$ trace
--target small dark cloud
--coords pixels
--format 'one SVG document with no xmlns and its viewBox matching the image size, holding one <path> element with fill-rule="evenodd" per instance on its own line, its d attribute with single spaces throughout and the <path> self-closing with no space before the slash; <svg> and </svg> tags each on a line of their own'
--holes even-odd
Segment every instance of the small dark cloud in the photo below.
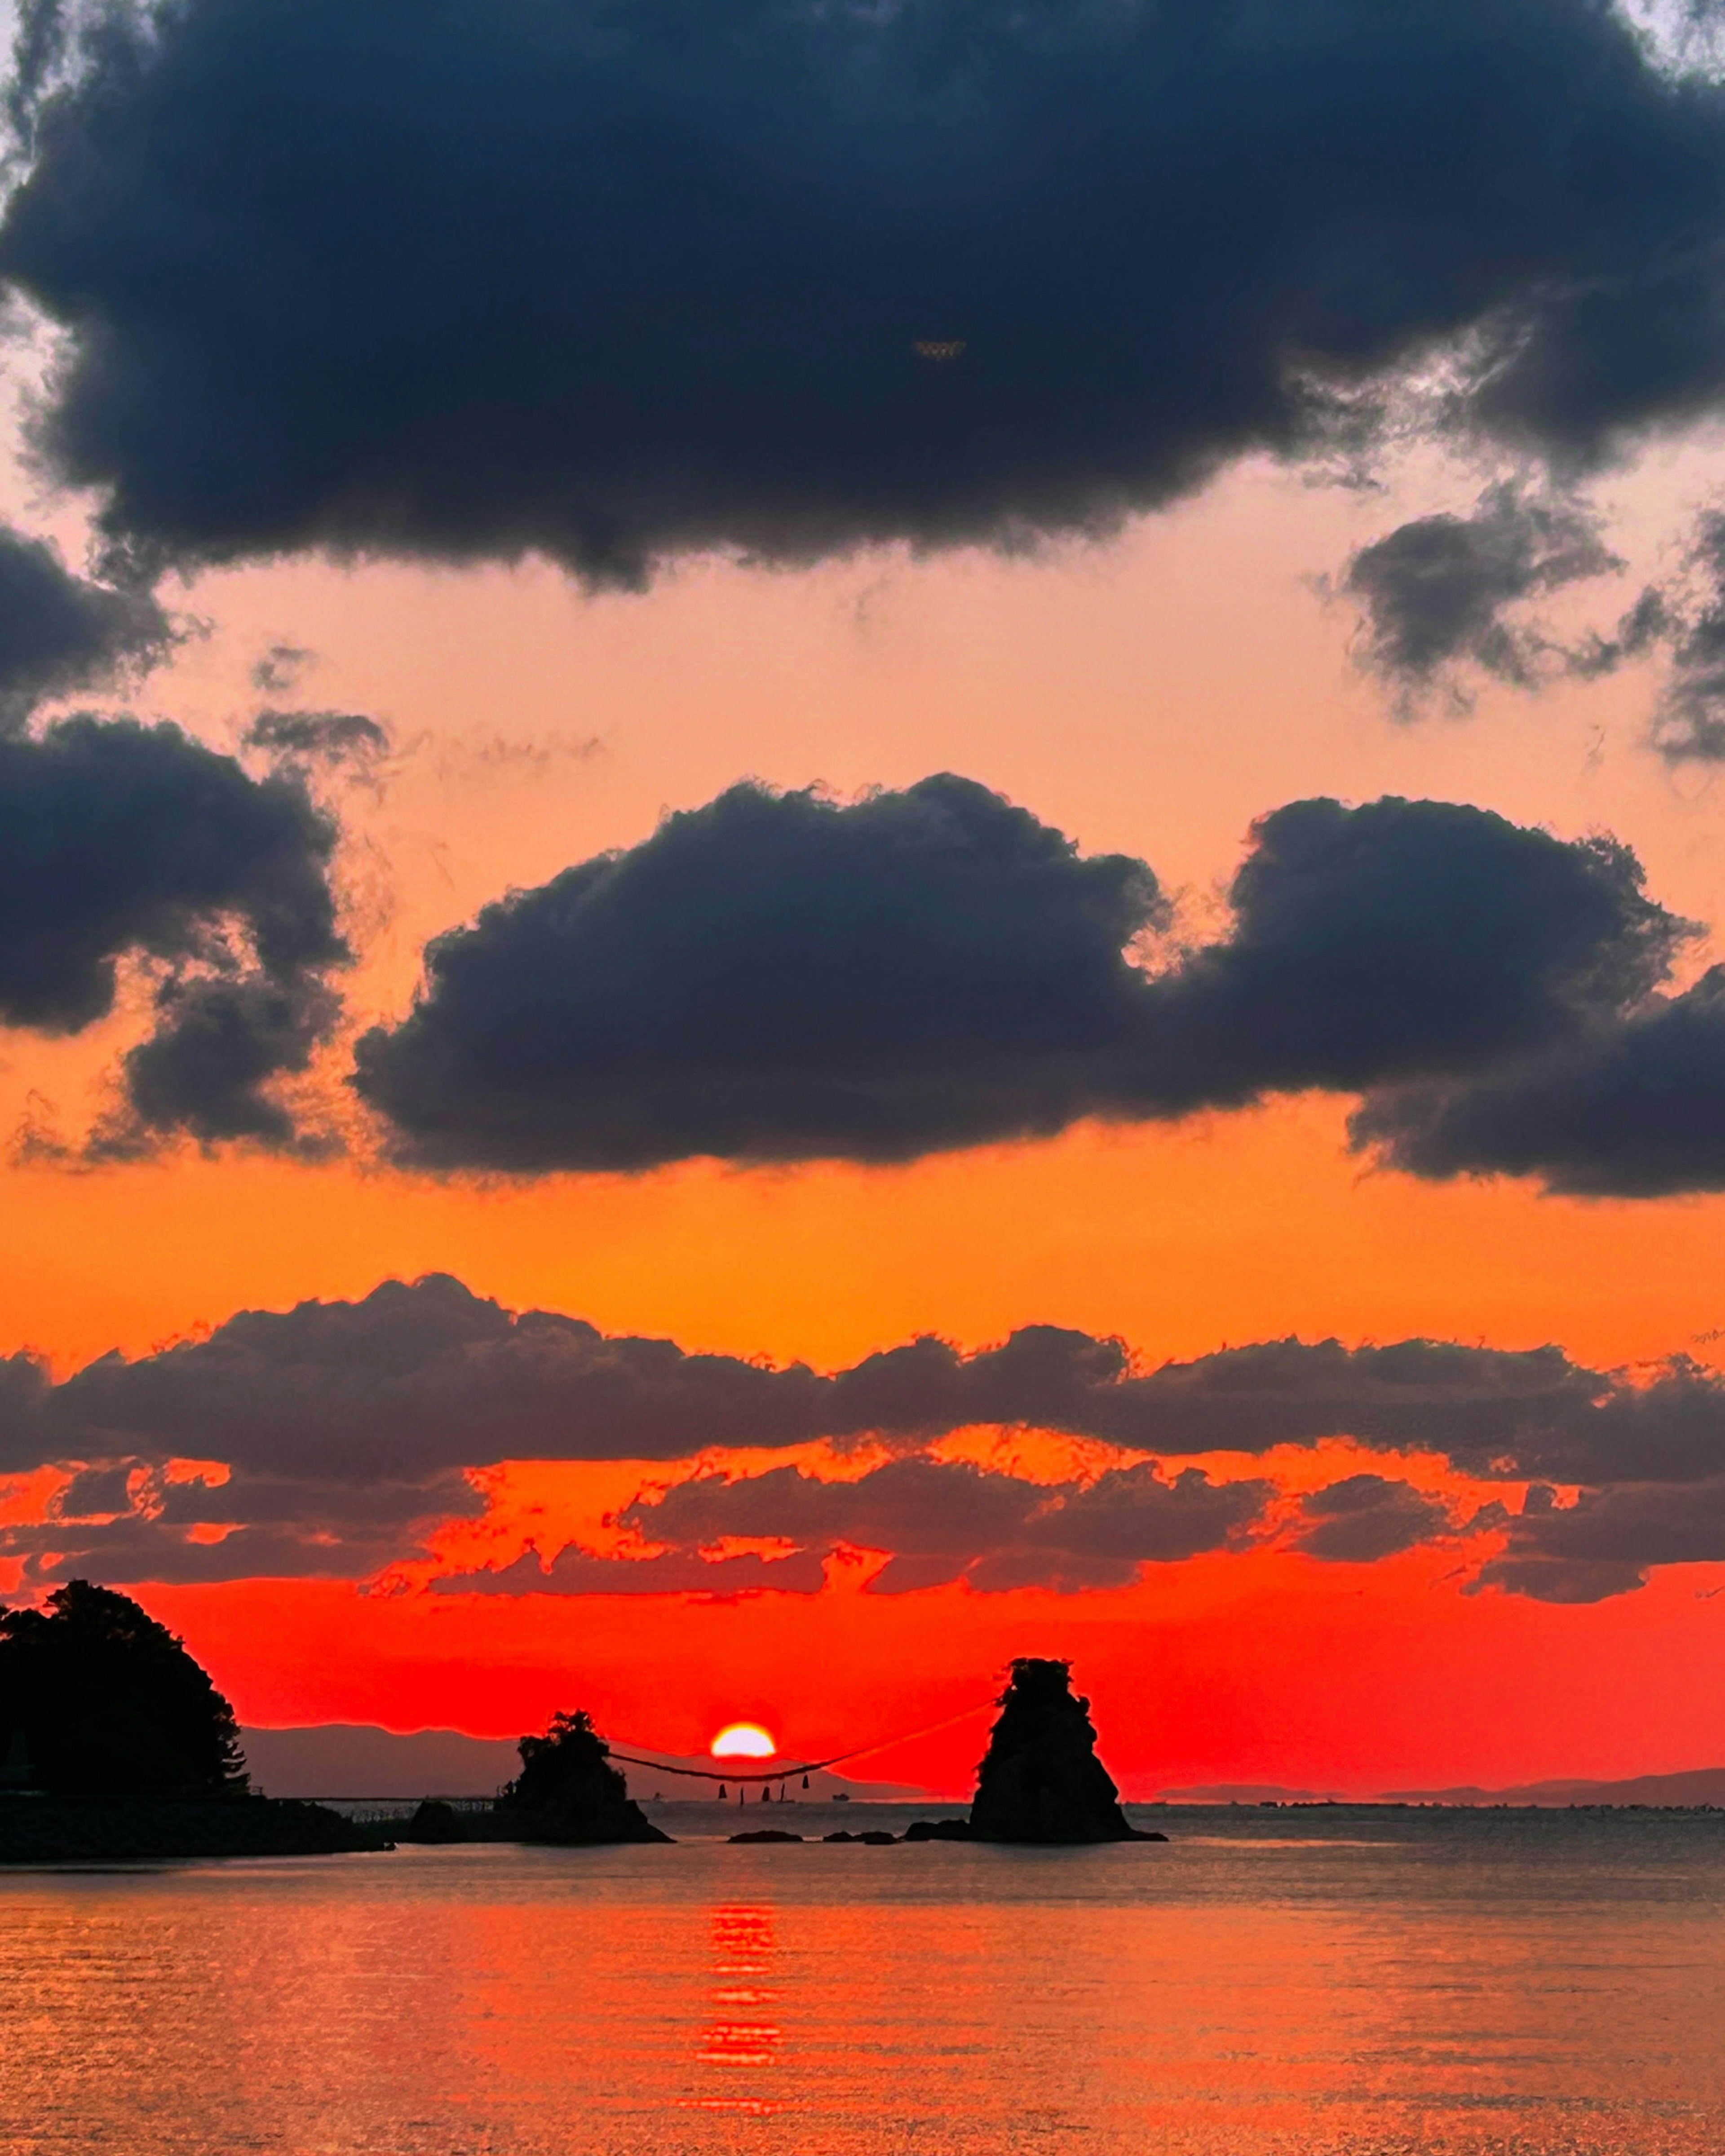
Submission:
<svg viewBox="0 0 1725 2156">
<path fill-rule="evenodd" d="M 387 729 L 366 715 L 326 711 L 307 711 L 268 709 L 259 711 L 244 732 L 243 744 L 289 760 L 330 764 L 372 760 L 387 752 L 390 744 Z"/>
<path fill-rule="evenodd" d="M 270 645 L 250 669 L 249 678 L 253 687 L 264 695 L 280 695 L 294 692 L 305 671 L 317 665 L 319 654 L 309 648 L 280 641 Z"/>
<path fill-rule="evenodd" d="M 173 624 L 149 593 L 84 580 L 69 572 L 53 546 L 0 525 L 0 732 L 16 731 L 39 702 L 110 685 L 119 677 L 148 669 L 166 659 L 177 640 Z"/>
<path fill-rule="evenodd" d="M 1662 643 L 1669 653 L 1670 669 L 1653 724 L 1653 744 L 1669 763 L 1725 762 L 1725 512 L 1714 509 L 1698 517 L 1682 562 L 1673 578 L 1645 592 L 1633 624 L 1643 646 Z"/>
<path fill-rule="evenodd" d="M 1449 1524 L 1448 1511 L 1441 1501 L 1422 1494 L 1406 1484 L 1363 1472 L 1305 1495 L 1299 1504 L 1303 1525 L 1292 1538 L 1292 1548 L 1325 1561 L 1369 1563 L 1404 1551 L 1443 1532 Z"/>
<path fill-rule="evenodd" d="M 238 1137 L 284 1148 L 300 1142 L 290 1118 L 264 1090 L 278 1074 L 300 1070 L 333 1028 L 340 1005 L 329 977 L 350 960 L 337 926 L 330 870 L 336 829 L 290 772 L 259 780 L 173 727 L 80 716 L 54 724 L 39 737 L 0 738 L 0 1023 L 50 1034 L 76 1034 L 114 1009 L 121 959 L 133 956 L 153 969 L 153 1029 L 121 1063 L 124 1109 L 103 1144 L 134 1152 L 177 1132 L 210 1141 Z"/>
<path fill-rule="evenodd" d="M 0 273 L 66 334 L 68 350 L 36 431 L 49 471 L 105 495 L 105 528 L 138 560 L 197 564 L 312 547 L 465 560 L 542 550 L 598 582 L 639 583 L 665 556 L 711 547 L 796 561 L 893 538 L 926 547 L 1106 531 L 1252 451 L 1296 455 L 1363 433 L 1405 373 L 1448 352 L 1455 395 L 1428 423 L 1575 470 L 1719 405 L 1725 377 L 1718 236 L 1725 218 L 1725 92 L 1662 70 L 1634 26 L 1597 0 L 1414 0 L 1276 8 L 920 6 L 791 9 L 670 0 L 619 11 L 372 0 L 199 0 L 93 8 L 80 46 L 61 0 L 28 0 L 11 104 L 24 167 L 0 232 Z"/>
<path fill-rule="evenodd" d="M 516 1171 L 637 1169 L 703 1153 L 744 1161 L 841 1157 L 875 1162 L 1059 1131 L 1082 1117 L 1163 1118 L 1312 1086 L 1349 1092 L 1501 1061 L 1635 1008 L 1664 977 L 1692 928 L 1646 898 L 1633 854 L 1604 838 L 1568 843 L 1470 806 L 1387 798 L 1353 809 L 1326 799 L 1293 803 L 1260 819 L 1231 888 L 1231 931 L 1153 975 L 1132 963 L 1125 947 L 1168 917 L 1153 871 L 1124 855 L 1084 859 L 1061 834 L 970 781 L 942 775 L 848 806 L 747 784 L 666 822 L 638 847 L 584 861 L 538 889 L 515 893 L 427 947 L 424 988 L 407 1019 L 360 1040 L 353 1083 L 386 1120 L 396 1158 L 417 1167 Z"/>
<path fill-rule="evenodd" d="M 1538 491 L 1513 481 L 1488 487 L 1468 516 L 1440 513 L 1413 521 L 1357 551 L 1348 564 L 1340 588 L 1364 610 L 1363 662 L 1395 691 L 1403 716 L 1409 716 L 1439 690 L 1459 710 L 1471 703 L 1470 673 L 1479 672 L 1525 690 L 1576 667 L 1573 655 L 1520 610 L 1571 585 L 1625 567 L 1604 543 L 1598 515 L 1572 498 Z M 1584 663 L 1587 670 L 1599 671 L 1602 655 L 1596 649 Z"/>
</svg>

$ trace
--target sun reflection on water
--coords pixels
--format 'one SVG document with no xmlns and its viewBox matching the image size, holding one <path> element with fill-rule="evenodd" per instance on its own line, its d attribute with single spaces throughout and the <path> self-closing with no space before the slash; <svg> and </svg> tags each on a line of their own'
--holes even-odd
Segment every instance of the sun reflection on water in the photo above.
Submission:
<svg viewBox="0 0 1725 2156">
<path fill-rule="evenodd" d="M 723 2068 L 729 2073 L 769 2067 L 775 2062 L 784 2034 L 778 2020 L 769 2017 L 783 1994 L 772 1982 L 777 1951 L 774 1912 L 770 1905 L 726 1904 L 713 1907 L 708 1916 L 713 1984 L 709 1993 L 710 2015 L 701 2031 L 696 2055 L 702 2066 Z M 766 2115 L 785 2109 L 783 2099 L 763 2094 L 758 2087 L 735 2085 L 716 2090 L 705 2090 L 686 2101 L 690 2108 Z"/>
</svg>

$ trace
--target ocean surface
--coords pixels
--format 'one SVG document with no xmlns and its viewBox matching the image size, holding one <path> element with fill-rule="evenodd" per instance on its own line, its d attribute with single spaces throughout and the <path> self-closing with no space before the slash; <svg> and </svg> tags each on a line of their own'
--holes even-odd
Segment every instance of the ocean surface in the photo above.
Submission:
<svg viewBox="0 0 1725 2156">
<path fill-rule="evenodd" d="M 1346 1807 L 1136 1810 L 1168 1844 L 1035 1851 L 953 1845 L 728 1846 L 720 1835 L 765 1823 L 810 1833 L 906 1821 L 918 1807 L 654 1807 L 680 1845 L 568 1852 L 487 1846 L 270 1862 L 0 1872 L 0 2150 L 290 2156 L 933 2156 L 1083 2151 L 1115 2156 L 1718 2156 L 1725 2148 L 1725 1814 L 1446 1811 Z"/>
</svg>

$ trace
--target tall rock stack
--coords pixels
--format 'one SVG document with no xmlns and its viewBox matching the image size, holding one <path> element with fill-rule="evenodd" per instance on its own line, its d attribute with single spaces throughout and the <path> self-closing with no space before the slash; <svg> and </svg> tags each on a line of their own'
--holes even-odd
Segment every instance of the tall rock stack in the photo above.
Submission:
<svg viewBox="0 0 1725 2156">
<path fill-rule="evenodd" d="M 970 1815 L 971 1836 L 976 1840 L 1022 1844 L 1081 1844 L 1165 1837 L 1141 1835 L 1127 1822 L 1119 1804 L 1117 1788 L 1096 1754 L 1096 1733 L 1089 1717 L 1089 1702 L 1071 1691 L 1069 1664 L 1062 1661 L 1021 1658 L 1012 1662 L 1009 1685 L 999 1701 L 1003 1711 L 991 1733 Z"/>
</svg>

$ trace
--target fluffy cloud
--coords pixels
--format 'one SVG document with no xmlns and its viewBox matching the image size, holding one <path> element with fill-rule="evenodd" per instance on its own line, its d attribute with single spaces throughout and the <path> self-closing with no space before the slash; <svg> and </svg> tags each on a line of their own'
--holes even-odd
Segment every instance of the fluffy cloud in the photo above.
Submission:
<svg viewBox="0 0 1725 2156">
<path fill-rule="evenodd" d="M 1496 1586 L 1553 1603 L 1593 1603 L 1642 1586 L 1651 1567 L 1667 1564 L 1725 1562 L 1725 1476 L 1680 1487 L 1666 1483 L 1628 1483 L 1581 1493 L 1574 1505 L 1558 1507 L 1548 1488 L 1535 1486 L 1522 1512 L 1507 1519 L 1507 1543 L 1504 1553 L 1481 1568 L 1474 1587 Z"/>
<path fill-rule="evenodd" d="M 966 1464 L 910 1459 L 890 1462 L 852 1481 L 825 1481 L 788 1467 L 738 1481 L 712 1475 L 682 1483 L 626 1511 L 624 1522 L 687 1562 L 706 1547 L 732 1537 L 789 1542 L 807 1559 L 848 1548 L 890 1552 L 890 1561 L 870 1584 L 874 1594 L 906 1593 L 963 1578 L 983 1592 L 1034 1585 L 1069 1589 L 1127 1584 L 1145 1562 L 1173 1562 L 1235 1544 L 1260 1517 L 1273 1486 L 1258 1480 L 1218 1485 L 1194 1468 L 1169 1481 L 1151 1464 L 1111 1471 L 1087 1487 L 1049 1486 Z M 584 1591 L 607 1591 L 607 1582 L 636 1568 L 629 1561 L 586 1560 L 578 1566 Z M 519 1585 L 537 1592 L 531 1572 L 516 1573 Z M 770 1563 L 757 1584 L 774 1584 Z"/>
<path fill-rule="evenodd" d="M 1415 1546 L 1447 1527 L 1449 1517 L 1446 1506 L 1404 1484 L 1363 1472 L 1303 1496 L 1299 1507 L 1303 1522 L 1292 1544 L 1305 1553 L 1331 1562 L 1372 1563 Z"/>
<path fill-rule="evenodd" d="M 1651 998 L 1620 1023 L 1595 1024 L 1560 1045 L 1475 1075 L 1389 1091 L 1363 1104 L 1351 1122 L 1353 1138 L 1390 1166 L 1426 1177 L 1502 1173 L 1540 1176 L 1552 1189 L 1580 1194 L 1645 1197 L 1725 1188 L 1725 968 L 1714 967 L 1682 995 Z"/>
<path fill-rule="evenodd" d="M 333 1027 L 340 1005 L 329 977 L 350 957 L 338 928 L 329 869 L 336 830 L 293 774 L 279 771 L 260 780 L 172 727 L 83 716 L 61 721 L 38 737 L 0 737 L 0 1024 L 55 1034 L 75 1033 L 108 1015 L 115 1005 L 119 960 L 130 955 L 154 971 L 152 1032 L 125 1057 L 121 1073 L 128 1114 L 106 1142 L 124 1152 L 176 1131 L 207 1141 L 241 1138 L 284 1148 L 299 1142 L 292 1118 L 264 1089 L 277 1074 L 300 1070 Z"/>
<path fill-rule="evenodd" d="M 582 863 L 539 889 L 513 895 L 428 947 L 426 993 L 403 1025 L 360 1040 L 356 1085 L 392 1121 L 401 1153 L 416 1163 L 516 1169 L 639 1167 L 696 1152 L 776 1159 L 835 1154 L 879 1160 L 1059 1127 L 1086 1111 L 1140 1019 L 1149 990 L 1122 949 L 1162 913 L 1156 880 L 1142 864 L 1120 855 L 1084 860 L 1060 834 L 970 781 L 941 776 L 843 809 L 813 794 L 737 786 L 701 810 L 670 818 L 640 846 Z"/>
<path fill-rule="evenodd" d="M 1367 629 L 1361 656 L 1396 691 L 1404 716 L 1410 716 L 1435 690 L 1446 689 L 1450 704 L 1465 708 L 1469 700 L 1466 671 L 1473 668 L 1518 687 L 1532 688 L 1554 670 L 1599 671 L 1624 654 L 1598 648 L 1584 654 L 1566 651 L 1520 613 L 1524 603 L 1624 566 L 1604 545 L 1597 517 L 1574 501 L 1504 481 L 1487 489 L 1466 517 L 1443 512 L 1412 521 L 1356 552 L 1347 567 L 1341 588 L 1363 608 Z"/>
<path fill-rule="evenodd" d="M 408 1019 L 360 1040 L 355 1085 L 388 1121 L 398 1157 L 420 1166 L 516 1170 L 634 1168 L 701 1153 L 749 1160 L 838 1156 L 875 1161 L 1057 1130 L 1083 1116 L 1161 1117 L 1311 1086 L 1357 1091 L 1489 1063 L 1563 1040 L 1635 1008 L 1665 975 L 1689 927 L 1645 898 L 1633 855 L 1607 839 L 1566 843 L 1471 807 L 1387 798 L 1353 810 L 1327 799 L 1291 803 L 1260 819 L 1231 888 L 1231 932 L 1157 974 L 1131 963 L 1125 947 L 1166 916 L 1151 870 L 1122 855 L 1084 859 L 1062 834 L 972 782 L 943 775 L 849 806 L 745 784 L 665 823 L 629 852 L 597 857 L 495 905 L 428 947 L 424 990 Z"/>
<path fill-rule="evenodd" d="M 1725 378 L 1719 239 L 1725 216 L 1725 93 L 1663 71 L 1625 19 L 1594 0 L 1291 0 L 1269 13 L 1227 0 L 1100 8 L 1064 0 L 1009 10 L 947 0 L 880 8 L 660 0 L 625 10 L 331 0 L 27 1 L 13 104 L 28 161 L 0 233 L 0 273 L 65 331 L 69 348 L 39 430 L 50 470 L 105 491 L 107 531 L 139 562 L 192 563 L 312 546 L 470 558 L 542 548 L 596 580 L 638 582 L 664 554 L 716 544 L 792 560 L 897 536 L 926 546 L 1099 528 L 1192 488 L 1219 463 L 1253 449 L 1293 454 L 1366 430 L 1398 369 L 1452 353 L 1441 423 L 1576 468 L 1717 403 Z"/>
</svg>

